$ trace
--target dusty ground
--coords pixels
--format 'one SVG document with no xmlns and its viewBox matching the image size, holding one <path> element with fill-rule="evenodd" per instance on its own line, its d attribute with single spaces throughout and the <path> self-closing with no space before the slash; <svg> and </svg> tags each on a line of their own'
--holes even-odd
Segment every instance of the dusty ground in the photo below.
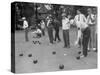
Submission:
<svg viewBox="0 0 100 75">
<path fill-rule="evenodd" d="M 60 32 L 61 42 L 57 43 L 56 43 L 53 45 L 49 45 L 48 36 L 46 31 L 46 36 L 45 36 L 40 39 L 38 39 L 32 38 L 32 34 L 33 33 L 29 32 L 29 42 L 25 42 L 24 31 L 17 31 L 15 34 L 15 42 L 17 43 L 15 43 L 16 65 L 16 73 L 22 73 L 43 72 L 53 71 L 72 70 L 89 69 L 93 69 L 97 68 L 97 53 L 93 52 L 89 52 L 89 53 L 88 57 L 84 58 L 83 58 L 79 60 L 76 59 L 76 56 L 78 56 L 78 53 L 76 52 L 80 51 L 80 47 L 79 49 L 78 47 L 73 45 L 76 38 L 76 32 L 75 34 L 76 30 L 75 29 L 71 29 L 73 30 L 70 30 L 70 38 L 71 48 L 67 49 L 68 48 L 63 48 L 63 43 L 62 30 L 60 30 Z M 33 42 L 31 42 L 36 40 L 38 40 L 42 42 L 42 44 L 40 45 L 33 44 Z M 60 64 L 63 64 L 64 65 L 64 69 L 60 70 L 59 67 Z M 39 61 L 35 64 L 34 65 L 33 60 L 37 60 Z M 54 55 L 51 53 L 54 51 L 56 51 L 56 54 Z M 32 57 L 28 57 L 29 54 L 32 54 Z M 23 56 L 19 56 L 19 54 L 23 54 Z"/>
</svg>

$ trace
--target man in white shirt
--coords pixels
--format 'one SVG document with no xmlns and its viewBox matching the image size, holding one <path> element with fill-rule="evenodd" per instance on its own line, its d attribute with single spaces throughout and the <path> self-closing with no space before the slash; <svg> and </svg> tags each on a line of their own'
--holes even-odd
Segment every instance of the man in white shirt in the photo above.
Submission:
<svg viewBox="0 0 100 75">
<path fill-rule="evenodd" d="M 90 8 L 88 8 L 87 12 L 88 10 L 87 23 L 89 25 L 91 32 L 91 34 L 89 44 L 89 50 L 91 50 L 95 51 L 96 50 L 95 45 L 95 38 L 96 34 L 95 33 L 96 29 L 95 31 L 96 24 L 96 20 L 95 16 L 92 12 L 92 9 Z"/>
<path fill-rule="evenodd" d="M 23 20 L 23 29 L 29 28 L 28 27 L 28 23 L 24 17 L 23 18 L 24 22 Z"/>
<path fill-rule="evenodd" d="M 81 32 L 82 38 L 82 51 L 81 55 L 77 57 L 77 59 L 84 58 L 82 57 L 87 57 L 88 53 L 88 47 L 90 36 L 90 29 L 87 23 L 88 22 L 84 22 L 80 24 L 80 28 L 82 33 Z"/>
<path fill-rule="evenodd" d="M 26 42 L 29 41 L 28 36 L 28 22 L 25 17 L 22 18 L 23 22 L 23 28 L 25 31 L 25 38 Z"/>
<path fill-rule="evenodd" d="M 45 36 L 45 24 L 44 20 L 41 20 L 41 25 L 42 35 Z"/>
<path fill-rule="evenodd" d="M 87 57 L 88 53 L 88 48 L 87 50 L 88 46 L 88 45 L 90 37 L 90 29 L 86 23 L 85 24 L 81 26 L 82 36 L 82 55 L 78 56 L 77 59 L 84 58 L 82 57 Z"/>
<path fill-rule="evenodd" d="M 63 34 L 64 44 L 64 48 L 70 48 L 69 35 L 70 23 L 69 19 L 70 19 L 71 16 L 69 14 L 66 18 L 66 14 L 64 12 L 62 15 L 62 26 Z"/>
<path fill-rule="evenodd" d="M 85 24 L 86 22 L 86 17 L 82 14 L 80 10 L 77 10 L 77 14 L 74 19 L 74 23 L 77 27 L 78 31 L 77 38 L 75 42 L 75 45 L 79 44 L 80 48 L 81 46 L 81 35 L 82 37 L 81 33 L 82 34 L 81 30 L 81 26 Z"/>
</svg>

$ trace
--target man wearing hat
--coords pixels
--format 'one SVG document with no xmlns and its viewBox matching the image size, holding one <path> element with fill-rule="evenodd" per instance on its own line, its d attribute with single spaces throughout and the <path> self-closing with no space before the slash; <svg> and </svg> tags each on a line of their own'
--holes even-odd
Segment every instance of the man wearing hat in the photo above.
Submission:
<svg viewBox="0 0 100 75">
<path fill-rule="evenodd" d="M 79 59 L 84 57 L 87 57 L 88 53 L 88 48 L 87 50 L 88 46 L 88 45 L 90 37 L 90 29 L 87 23 L 83 23 L 82 25 L 81 23 L 81 27 L 82 37 L 82 51 L 81 55 L 76 58 Z"/>
<path fill-rule="evenodd" d="M 71 16 L 69 14 L 66 18 L 66 14 L 64 12 L 62 15 L 62 26 L 63 34 L 64 44 L 64 48 L 70 48 L 69 33 L 70 25 L 70 21 L 69 20 Z"/>
<path fill-rule="evenodd" d="M 22 17 L 23 23 L 23 28 L 25 31 L 25 38 L 26 42 L 29 41 L 28 36 L 28 26 L 29 26 L 27 21 L 25 17 Z"/>
<path fill-rule="evenodd" d="M 82 38 L 81 25 L 87 22 L 86 19 L 86 17 L 82 14 L 80 9 L 78 9 L 77 12 L 77 14 L 74 19 L 74 23 L 77 27 L 78 31 L 77 38 L 75 42 L 75 45 L 79 44 L 79 47 L 81 47 L 82 40 L 81 36 Z"/>
<path fill-rule="evenodd" d="M 88 26 L 87 21 L 85 17 L 81 12 L 80 10 L 77 10 L 77 15 L 75 17 L 75 19 L 74 19 L 78 29 L 78 42 L 81 37 L 81 42 L 82 46 L 81 44 L 82 48 L 82 52 L 80 56 L 76 58 L 79 59 L 85 57 L 87 57 L 88 53 L 87 51 L 88 51 L 87 47 L 88 49 L 88 45 L 90 37 L 90 28 Z M 80 32 L 80 33 L 79 34 L 79 32 Z"/>
</svg>

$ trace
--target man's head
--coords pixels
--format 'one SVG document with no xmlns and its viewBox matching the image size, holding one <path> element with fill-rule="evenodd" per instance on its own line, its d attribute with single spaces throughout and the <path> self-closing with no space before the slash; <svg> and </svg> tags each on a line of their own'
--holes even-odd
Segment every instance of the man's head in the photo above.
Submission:
<svg viewBox="0 0 100 75">
<path fill-rule="evenodd" d="M 67 17 L 70 19 L 71 17 L 70 13 Z"/>
<path fill-rule="evenodd" d="M 93 8 L 93 14 L 97 14 L 97 8 Z"/>
<path fill-rule="evenodd" d="M 44 22 L 43 18 L 41 21 L 42 22 Z"/>
<path fill-rule="evenodd" d="M 52 18 L 52 16 L 53 15 L 49 14 L 49 18 Z"/>
<path fill-rule="evenodd" d="M 62 13 L 62 18 L 65 18 L 66 16 L 66 14 L 64 13 Z"/>
<path fill-rule="evenodd" d="M 47 17 L 47 20 L 51 20 L 52 19 L 52 15 L 50 13 Z"/>
<path fill-rule="evenodd" d="M 79 8 L 77 11 L 78 16 L 80 13 L 81 15 L 81 10 Z"/>
<path fill-rule="evenodd" d="M 87 9 L 88 14 L 91 14 L 92 13 L 92 9 L 90 8 Z"/>
</svg>

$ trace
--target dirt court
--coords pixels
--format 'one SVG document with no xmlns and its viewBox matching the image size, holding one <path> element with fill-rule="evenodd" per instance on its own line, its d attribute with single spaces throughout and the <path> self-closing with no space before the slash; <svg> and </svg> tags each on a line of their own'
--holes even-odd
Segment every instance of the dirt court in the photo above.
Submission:
<svg viewBox="0 0 100 75">
<path fill-rule="evenodd" d="M 49 43 L 47 31 L 46 30 L 46 35 L 39 39 L 33 38 L 33 35 L 31 31 L 29 33 L 29 42 L 25 42 L 25 36 L 24 38 L 25 34 L 24 31 L 16 31 L 15 36 L 15 63 L 16 63 L 15 65 L 16 73 L 22 73 L 43 72 L 58 71 L 67 70 L 65 71 L 72 70 L 89 69 L 96 69 L 97 67 L 97 53 L 95 52 L 89 52 L 87 57 L 85 58 L 81 58 L 83 59 L 77 60 L 76 58 L 78 55 L 78 51 L 82 50 L 81 49 L 77 47 L 79 46 L 74 46 L 74 44 L 76 37 L 76 29 L 71 29 L 70 32 L 70 40 L 71 48 L 67 49 L 68 48 L 63 48 L 64 45 L 63 44 L 62 30 L 60 30 L 60 34 L 61 42 L 57 43 L 56 41 L 55 44 L 51 45 L 49 45 Z M 32 42 L 37 40 L 38 40 L 42 43 L 39 45 L 40 44 L 35 44 Z M 59 69 L 59 65 L 62 65 L 63 63 L 64 67 L 63 69 Z M 33 61 L 36 60 L 37 60 L 37 63 L 34 64 Z M 57 54 L 52 54 L 53 51 L 57 52 L 55 53 Z M 29 56 L 27 55 L 31 54 L 33 55 L 29 57 Z M 19 54 L 24 54 L 21 56 L 19 56 Z"/>
</svg>

